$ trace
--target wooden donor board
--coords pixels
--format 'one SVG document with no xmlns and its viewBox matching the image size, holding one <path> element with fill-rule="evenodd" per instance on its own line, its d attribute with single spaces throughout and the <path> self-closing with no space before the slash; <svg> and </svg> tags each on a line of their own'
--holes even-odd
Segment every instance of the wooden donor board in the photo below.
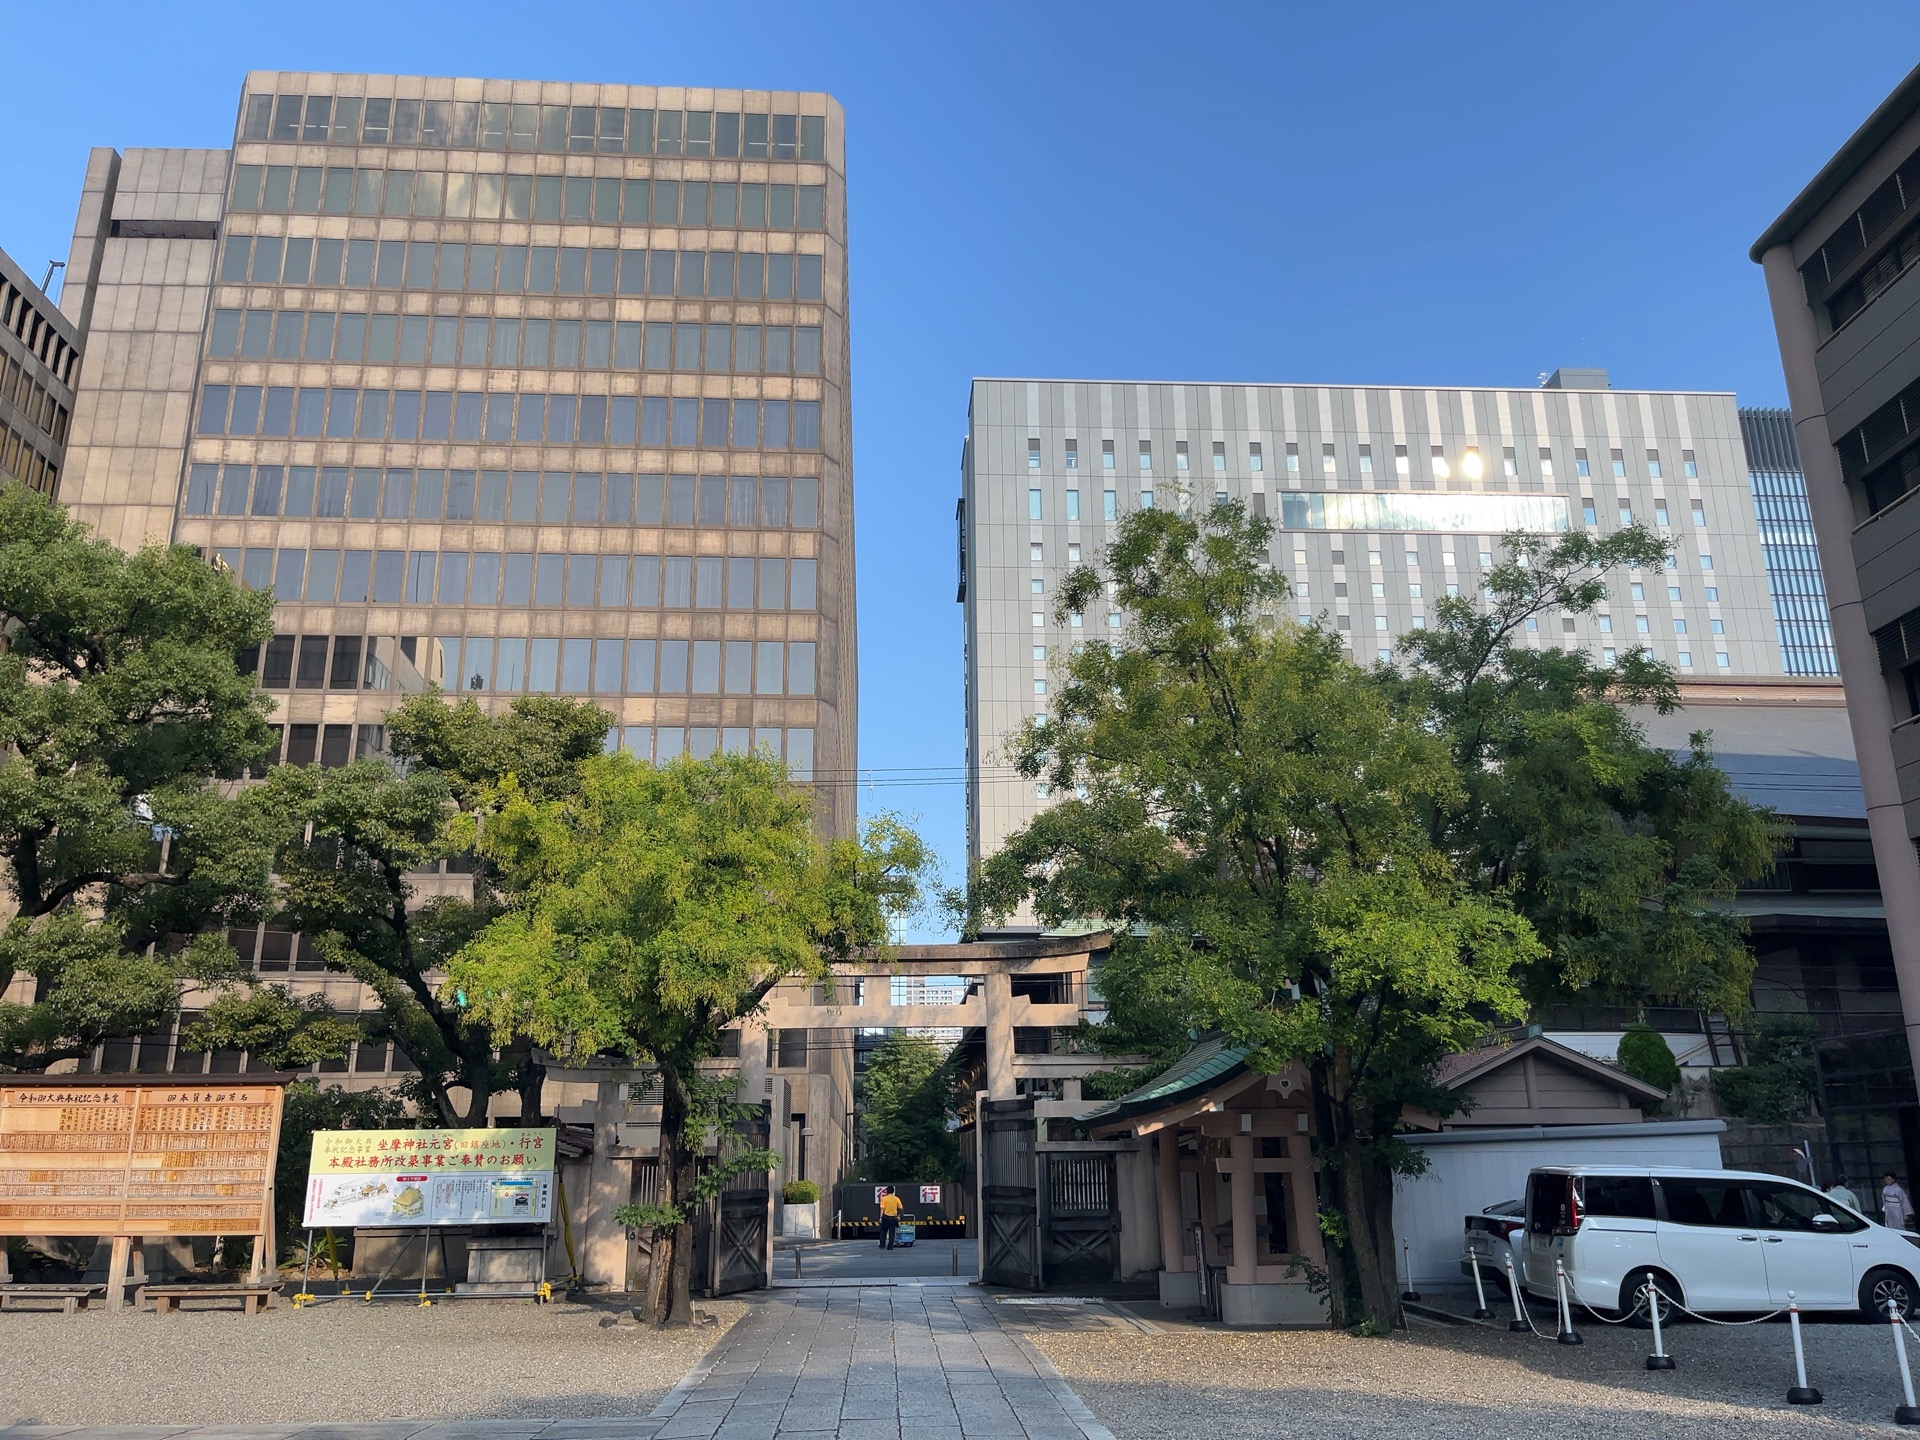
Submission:
<svg viewBox="0 0 1920 1440">
<path fill-rule="evenodd" d="M 0 1079 L 0 1236 L 41 1235 L 101 1236 L 256 1235 L 271 1233 L 272 1187 L 284 1090 L 281 1080 L 225 1081 L 209 1077 L 186 1083 L 100 1077 L 50 1077 Z"/>
</svg>

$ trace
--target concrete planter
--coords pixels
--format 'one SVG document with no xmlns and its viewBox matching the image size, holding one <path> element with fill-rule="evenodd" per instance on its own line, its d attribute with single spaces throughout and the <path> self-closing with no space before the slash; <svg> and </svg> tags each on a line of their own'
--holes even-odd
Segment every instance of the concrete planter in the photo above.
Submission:
<svg viewBox="0 0 1920 1440">
<path fill-rule="evenodd" d="M 819 1207 L 816 1203 L 782 1203 L 780 1218 L 780 1233 L 783 1238 L 798 1239 L 819 1239 L 818 1213 Z"/>
</svg>

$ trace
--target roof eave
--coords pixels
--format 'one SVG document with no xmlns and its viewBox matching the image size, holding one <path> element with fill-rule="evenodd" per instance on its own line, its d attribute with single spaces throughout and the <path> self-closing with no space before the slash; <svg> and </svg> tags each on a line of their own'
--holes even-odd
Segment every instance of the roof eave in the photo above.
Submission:
<svg viewBox="0 0 1920 1440">
<path fill-rule="evenodd" d="M 1868 156 L 1880 149 L 1920 107 L 1920 66 L 1916 66 L 1834 155 L 1751 247 L 1750 258 L 1758 264 L 1767 252 L 1799 233 L 1856 174 Z"/>
</svg>

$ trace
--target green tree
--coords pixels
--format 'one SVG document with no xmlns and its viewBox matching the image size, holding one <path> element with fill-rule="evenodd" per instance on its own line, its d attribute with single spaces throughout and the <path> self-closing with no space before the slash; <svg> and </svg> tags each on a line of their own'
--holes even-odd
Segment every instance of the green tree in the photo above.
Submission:
<svg viewBox="0 0 1920 1440">
<path fill-rule="evenodd" d="M 887 1034 L 869 1058 L 863 1082 L 860 1127 L 866 1150 L 863 1172 L 869 1179 L 948 1181 L 959 1179 L 962 1164 L 958 1139 L 950 1123 L 957 1114 L 952 1050 L 927 1036 L 895 1030 Z"/>
<path fill-rule="evenodd" d="M 275 1209 L 278 1232 L 283 1237 L 295 1236 L 301 1229 L 310 1164 L 312 1135 L 322 1131 L 415 1128 L 406 1100 L 384 1089 L 350 1091 L 338 1085 L 320 1086 L 312 1081 L 296 1081 L 286 1088 L 275 1174 Z"/>
<path fill-rule="evenodd" d="M 1336 1324 L 1398 1322 L 1391 1208 L 1394 1176 L 1419 1164 L 1395 1133 L 1410 1107 L 1448 1114 L 1457 1102 L 1433 1080 L 1439 1062 L 1523 1010 L 1516 975 L 1540 954 L 1529 926 L 1498 897 L 1474 892 L 1421 822 L 1433 809 L 1457 804 L 1458 780 L 1444 741 L 1395 709 L 1385 688 L 1342 657 L 1336 636 L 1274 618 L 1287 587 L 1264 561 L 1272 526 L 1229 505 L 1197 517 L 1166 510 L 1136 512 L 1119 526 L 1102 574 L 1085 569 L 1068 578 L 1058 603 L 1062 616 L 1092 607 L 1105 583 L 1129 624 L 1118 641 L 1086 644 L 1064 660 L 1050 720 L 1028 724 L 1010 743 L 1011 763 L 1059 797 L 983 865 L 976 902 L 992 914 L 1028 899 L 1046 923 L 1095 918 L 1115 928 L 1115 947 L 1101 979 L 1111 1007 L 1143 1032 L 1214 1028 L 1249 1048 L 1251 1064 L 1270 1073 L 1298 1064 L 1310 1075 L 1322 1179 L 1321 1220 Z"/>
<path fill-rule="evenodd" d="M 1748 1065 L 1720 1069 L 1713 1073 L 1714 1090 L 1728 1114 L 1761 1123 L 1781 1123 L 1806 1117 L 1818 1094 L 1815 1050 L 1816 1025 L 1811 1016 L 1787 1013 L 1756 1015 L 1746 1038 Z"/>
<path fill-rule="evenodd" d="M 1769 872 L 1785 839 L 1772 814 L 1737 797 L 1698 732 L 1682 758 L 1649 744 L 1625 706 L 1671 712 L 1680 703 L 1675 674 L 1639 649 L 1626 649 L 1615 665 L 1599 663 L 1583 651 L 1525 645 L 1529 625 L 1551 627 L 1561 616 L 1591 614 L 1605 601 L 1614 572 L 1637 567 L 1660 574 L 1668 547 L 1645 529 L 1630 527 L 1607 537 L 1509 535 L 1479 597 L 1444 597 L 1434 605 L 1434 625 L 1403 637 L 1404 673 L 1387 673 L 1397 700 L 1447 741 L 1461 783 L 1425 809 L 1431 843 L 1455 857 L 1460 874 L 1484 894 L 1509 897 L 1550 948 L 1550 961 L 1526 972 L 1528 996 L 1536 1004 L 1574 997 L 1635 1007 L 1652 998 L 1741 1014 L 1748 1004 L 1754 963 L 1741 922 L 1727 904 L 1738 884 Z"/>
<path fill-rule="evenodd" d="M 1680 1079 L 1679 1066 L 1667 1041 L 1661 1033 L 1642 1021 L 1628 1027 L 1618 1046 L 1617 1056 L 1621 1069 L 1631 1076 L 1670 1092 Z"/>
<path fill-rule="evenodd" d="M 913 832 L 890 818 L 871 821 L 860 838 L 821 842 L 811 831 L 812 799 L 769 757 L 721 755 L 701 762 L 685 757 L 657 770 L 622 755 L 589 760 L 577 796 L 541 799 L 503 781 L 497 811 L 480 835 L 480 849 L 505 877 L 516 902 L 455 955 L 443 991 L 464 990 L 474 1014 L 502 1043 L 525 1039 L 571 1061 L 609 1054 L 656 1070 L 661 1082 L 661 1204 L 629 1217 L 656 1230 L 646 1314 L 657 1325 L 686 1323 L 690 1317 L 691 1205 L 704 1196 L 698 1164 L 706 1130 L 731 1130 L 739 1114 L 732 1081 L 702 1076 L 701 1063 L 719 1055 L 722 1029 L 755 1013 L 773 987 L 788 977 L 828 978 L 831 962 L 885 941 L 889 921 L 917 903 L 928 854 Z M 707 1187 L 731 1165 L 765 1165 L 765 1152 L 734 1152 L 704 1174 Z"/>
<path fill-rule="evenodd" d="M 365 984 L 381 1010 L 381 1023 L 418 1069 L 406 1089 L 426 1117 L 448 1126 L 485 1125 L 492 1095 L 518 1087 L 524 1118 L 538 1116 L 540 1076 L 528 1049 L 502 1057 L 488 1028 L 457 989 L 443 991 L 437 980 L 451 956 L 503 909 L 497 873 L 485 863 L 472 866 L 472 894 L 419 899 L 415 875 L 445 859 L 471 855 L 494 789 L 513 776 L 520 796 L 568 795 L 578 785 L 582 762 L 599 753 L 610 718 L 595 707 L 554 697 L 521 697 L 500 715 L 486 715 L 471 698 L 453 704 L 431 692 L 407 699 L 387 717 L 392 763 L 368 758 L 340 768 L 278 766 L 257 789 L 265 804 L 301 827 L 278 856 L 277 916 L 306 937 L 328 966 Z M 216 1045 L 320 1045 L 329 1032 L 312 1027 L 326 1015 L 297 1006 L 277 987 L 262 987 L 209 1009 L 197 1038 Z"/>
<path fill-rule="evenodd" d="M 238 967 L 221 931 L 257 920 L 269 904 L 269 873 L 286 821 L 252 794 L 228 795 L 218 782 L 269 749 L 268 702 L 236 667 L 235 652 L 257 646 L 271 634 L 271 594 L 245 592 L 186 547 L 149 546 L 131 555 L 101 541 L 22 485 L 5 483 L 0 489 L 0 861 L 14 913 L 0 929 L 0 994 L 25 977 L 30 1000 L 0 1004 L 0 1070 L 32 1070 L 87 1054 L 100 1039 L 163 1028 L 178 1011 L 182 982 L 224 983 Z"/>
</svg>

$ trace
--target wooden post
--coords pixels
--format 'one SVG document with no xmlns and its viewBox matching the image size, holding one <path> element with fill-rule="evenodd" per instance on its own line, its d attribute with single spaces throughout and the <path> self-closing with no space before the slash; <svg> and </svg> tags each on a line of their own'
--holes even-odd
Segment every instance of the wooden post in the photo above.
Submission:
<svg viewBox="0 0 1920 1440">
<path fill-rule="evenodd" d="M 1233 1238 L 1233 1261 L 1228 1278 L 1235 1284 L 1253 1285 L 1257 1277 L 1258 1254 L 1254 1207 L 1253 1137 L 1243 1133 L 1231 1136 L 1231 1231 Z"/>
<path fill-rule="evenodd" d="M 107 1311 L 117 1311 L 126 1301 L 125 1292 L 131 1247 L 131 1236 L 117 1235 L 112 1238 L 105 1300 Z"/>
<path fill-rule="evenodd" d="M 1160 1257 L 1162 1271 L 1183 1272 L 1191 1268 L 1183 1241 L 1182 1214 L 1177 1131 L 1170 1126 L 1160 1131 L 1156 1139 L 1158 1154 Z"/>
</svg>

